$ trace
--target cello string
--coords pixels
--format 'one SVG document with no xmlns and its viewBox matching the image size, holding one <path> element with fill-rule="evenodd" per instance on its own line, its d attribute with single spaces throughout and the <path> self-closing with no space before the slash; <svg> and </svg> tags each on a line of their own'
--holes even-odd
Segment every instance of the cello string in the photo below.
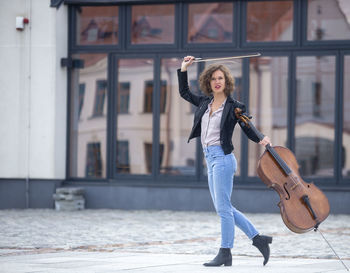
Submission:
<svg viewBox="0 0 350 273">
<path fill-rule="evenodd" d="M 346 269 L 348 271 L 350 271 L 349 269 L 343 261 L 339 256 L 331 245 L 320 230 L 318 229 L 314 230 L 317 231 L 318 231 L 321 235 L 323 238 L 327 243 L 332 250 L 339 260 L 343 265 Z"/>
</svg>

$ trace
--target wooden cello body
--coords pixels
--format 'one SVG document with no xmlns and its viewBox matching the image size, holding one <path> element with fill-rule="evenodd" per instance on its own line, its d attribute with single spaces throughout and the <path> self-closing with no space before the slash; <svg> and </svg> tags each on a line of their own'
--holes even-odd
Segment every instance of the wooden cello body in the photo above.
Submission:
<svg viewBox="0 0 350 273">
<path fill-rule="evenodd" d="M 318 227 L 319 224 L 326 219 L 330 212 L 330 208 L 328 200 L 324 193 L 312 183 L 307 183 L 303 181 L 299 173 L 299 166 L 293 153 L 285 147 L 278 146 L 276 147 L 268 147 L 259 160 L 257 172 L 262 181 L 269 187 L 274 189 L 279 195 L 280 199 L 279 206 L 282 218 L 286 226 L 292 231 L 298 233 L 303 233 Z M 284 162 L 279 162 L 281 158 Z M 277 153 L 277 159 L 275 158 Z"/>
<path fill-rule="evenodd" d="M 287 148 L 279 146 L 273 147 L 266 145 L 266 150 L 260 158 L 257 170 L 258 175 L 265 184 L 270 188 L 274 189 L 279 195 L 280 199 L 279 206 L 282 218 L 286 226 L 292 231 L 298 233 L 304 233 L 312 229 L 317 230 L 319 224 L 327 218 L 330 212 L 330 208 L 328 200 L 324 193 L 312 183 L 307 183 L 300 177 L 299 168 L 295 155 Z M 260 140 L 264 139 L 264 135 L 258 131 L 250 121 L 250 117 L 242 113 L 241 109 L 235 108 L 236 117 L 240 120 L 254 131 Z"/>
</svg>

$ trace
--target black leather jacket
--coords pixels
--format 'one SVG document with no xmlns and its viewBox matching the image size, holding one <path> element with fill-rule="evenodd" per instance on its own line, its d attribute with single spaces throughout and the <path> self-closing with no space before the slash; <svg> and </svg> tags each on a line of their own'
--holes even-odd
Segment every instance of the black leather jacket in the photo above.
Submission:
<svg viewBox="0 0 350 273">
<path fill-rule="evenodd" d="M 220 128 L 220 140 L 221 146 L 225 154 L 230 154 L 234 148 L 232 142 L 232 136 L 234 128 L 237 123 L 237 121 L 249 139 L 257 143 L 260 141 L 257 135 L 249 128 L 235 116 L 234 109 L 238 107 L 244 111 L 246 109 L 244 104 L 238 101 L 228 97 L 223 111 L 221 121 Z M 178 69 L 179 90 L 181 97 L 194 105 L 198 107 L 195 112 L 194 117 L 194 121 L 193 125 L 188 141 L 189 142 L 192 138 L 199 137 L 201 133 L 201 123 L 202 117 L 207 109 L 208 105 L 212 99 L 212 97 L 200 95 L 196 95 L 191 92 L 189 88 L 188 83 L 187 72 L 182 72 Z"/>
</svg>

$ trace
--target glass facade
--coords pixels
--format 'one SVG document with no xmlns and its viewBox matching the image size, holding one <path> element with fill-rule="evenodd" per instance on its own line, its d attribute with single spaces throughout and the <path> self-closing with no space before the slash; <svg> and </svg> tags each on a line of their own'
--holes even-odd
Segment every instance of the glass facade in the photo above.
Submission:
<svg viewBox="0 0 350 273">
<path fill-rule="evenodd" d="M 308 0 L 307 27 L 307 39 L 311 41 L 334 40 L 346 40 L 350 39 L 350 26 L 349 28 L 350 16 L 349 1 L 339 0 Z"/>
<path fill-rule="evenodd" d="M 293 17 L 294 13 L 293 6 L 293 1 L 253 1 L 247 3 L 247 31 L 246 36 L 248 42 L 256 42 L 279 41 L 292 41 L 293 37 Z"/>
<path fill-rule="evenodd" d="M 254 125 L 265 135 L 269 136 L 273 144 L 290 148 L 296 155 L 302 176 L 333 185 L 350 183 L 350 118 L 350 84 L 347 76 L 350 72 L 350 1 L 316 0 L 301 1 L 297 0 L 250 0 L 197 2 L 191 1 L 144 2 L 140 0 L 135 5 L 133 1 L 101 6 L 74 5 L 69 7 L 71 15 L 69 55 L 71 60 L 69 90 L 69 138 L 67 179 L 134 183 L 174 183 L 196 185 L 206 185 L 206 168 L 199 140 L 187 142 L 192 126 L 196 108 L 180 97 L 178 90 L 177 71 L 184 56 L 191 55 L 198 57 L 227 57 L 257 52 L 261 53 L 261 57 L 219 62 L 227 65 L 235 79 L 236 88 L 233 97 L 246 105 Z M 237 124 L 232 139 L 238 167 L 235 180 L 239 183 L 253 184 L 258 181 L 256 167 L 264 148 L 248 140 Z M 188 71 L 188 78 L 191 91 L 200 95 L 197 79 L 206 66 L 214 62 L 193 64 Z"/>
<path fill-rule="evenodd" d="M 153 63 L 153 59 L 119 59 L 117 75 L 118 82 L 117 96 L 118 106 L 116 128 L 116 173 L 143 174 L 150 174 L 152 170 L 152 147 L 153 139 L 152 134 L 153 122 L 152 99 L 154 90 Z"/>
<path fill-rule="evenodd" d="M 269 136 L 274 146 L 287 146 L 287 130 L 288 126 L 287 122 L 288 96 L 288 57 L 260 57 L 250 59 L 249 68 L 250 89 L 249 90 L 249 112 L 253 117 L 252 121 L 257 129 L 265 135 Z M 261 155 L 265 151 L 264 147 L 249 140 L 248 145 L 248 176 L 257 176 L 257 165 Z"/>
<path fill-rule="evenodd" d="M 233 3 L 208 2 L 210 3 L 189 4 L 188 9 L 188 35 L 187 39 L 188 43 L 223 43 L 232 42 L 233 32 Z"/>
<path fill-rule="evenodd" d="M 78 45 L 97 45 L 118 44 L 118 31 L 119 33 L 118 24 L 118 13 L 119 11 L 117 6 L 113 6 L 111 7 L 82 7 L 77 10 L 77 21 L 76 26 L 77 34 L 76 41 Z"/>
<path fill-rule="evenodd" d="M 131 29 L 131 44 L 170 44 L 174 43 L 175 25 L 174 21 L 175 19 L 175 5 L 136 5 L 132 6 Z"/>
<path fill-rule="evenodd" d="M 303 56 L 297 57 L 296 76 L 297 85 L 296 92 L 296 106 L 295 129 L 295 147 L 296 157 L 299 163 L 301 175 L 322 177 L 334 175 L 334 166 L 335 130 L 334 126 L 335 116 L 335 56 Z"/>
<path fill-rule="evenodd" d="M 69 167 L 71 177 L 80 178 L 106 178 L 107 125 L 107 107 L 108 103 L 107 88 L 107 54 L 76 54 L 71 57 L 73 57 L 74 62 L 79 63 L 79 69 L 74 69 L 71 76 L 70 112 L 69 157 L 70 166 Z"/>
<path fill-rule="evenodd" d="M 192 140 L 190 143 L 187 143 L 189 132 L 191 129 L 194 116 L 194 110 L 191 104 L 190 104 L 179 96 L 178 88 L 177 71 L 179 62 L 177 58 L 165 58 L 161 60 L 161 93 L 164 87 L 165 94 L 160 93 L 160 138 L 159 149 L 161 153 L 159 164 L 159 171 L 161 174 L 174 175 L 188 175 L 195 176 L 196 147 L 196 142 Z M 195 93 L 199 91 L 197 83 L 197 67 L 193 66 L 188 71 L 189 82 L 191 91 Z"/>
</svg>

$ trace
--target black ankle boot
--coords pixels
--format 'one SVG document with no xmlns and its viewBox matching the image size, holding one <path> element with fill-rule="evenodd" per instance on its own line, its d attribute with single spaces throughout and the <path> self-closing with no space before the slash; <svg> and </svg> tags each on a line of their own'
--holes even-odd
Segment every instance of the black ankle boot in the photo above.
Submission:
<svg viewBox="0 0 350 273">
<path fill-rule="evenodd" d="M 256 235 L 253 239 L 253 245 L 259 249 L 259 250 L 262 254 L 264 258 L 264 260 L 263 265 L 265 266 L 269 260 L 270 252 L 269 244 L 273 243 L 272 242 L 272 237 L 268 236 L 260 235 Z"/>
<path fill-rule="evenodd" d="M 207 266 L 219 266 L 223 265 L 228 266 L 232 266 L 232 256 L 230 248 L 220 248 L 219 252 L 215 258 L 211 261 L 209 263 L 205 263 L 202 265 Z"/>
</svg>

